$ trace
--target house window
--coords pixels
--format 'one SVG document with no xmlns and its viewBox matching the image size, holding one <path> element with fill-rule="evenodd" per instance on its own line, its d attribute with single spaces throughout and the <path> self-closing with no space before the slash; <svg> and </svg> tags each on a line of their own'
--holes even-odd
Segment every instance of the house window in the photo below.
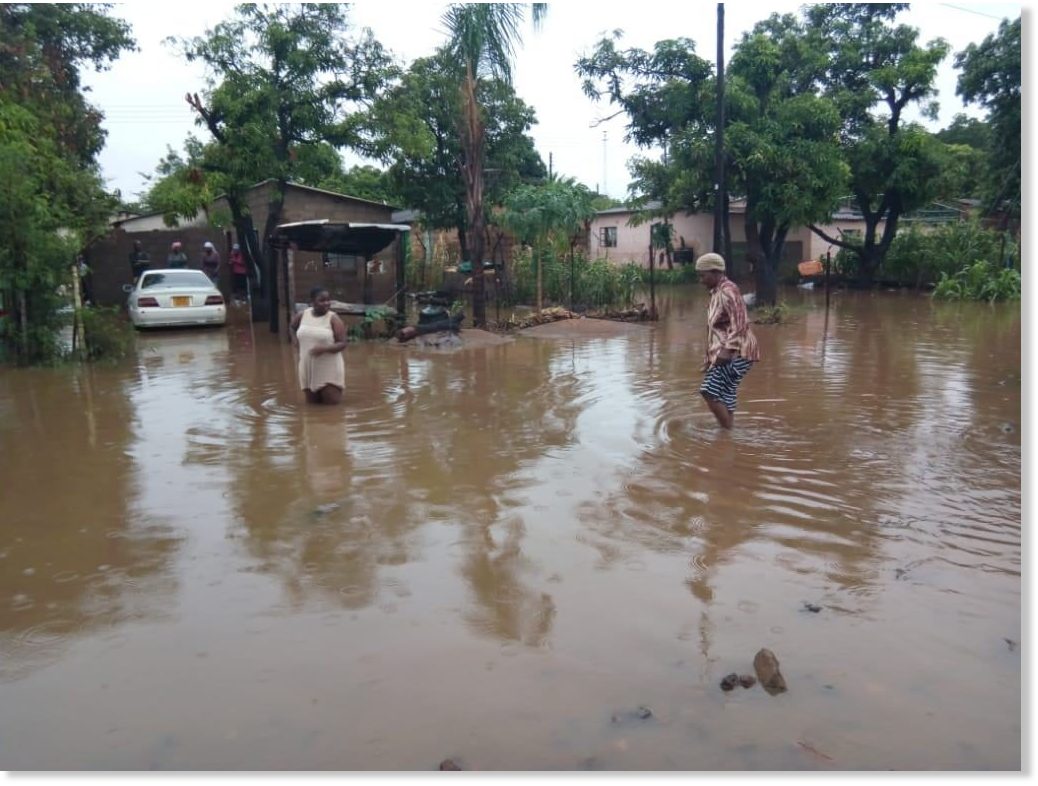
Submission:
<svg viewBox="0 0 1038 786">
<path fill-rule="evenodd" d="M 617 227 L 604 227 L 602 233 L 602 247 L 617 247 Z"/>
<path fill-rule="evenodd" d="M 363 257 L 356 255 L 325 253 L 323 260 L 323 265 L 326 270 L 335 270 L 356 275 L 364 261 Z"/>
</svg>

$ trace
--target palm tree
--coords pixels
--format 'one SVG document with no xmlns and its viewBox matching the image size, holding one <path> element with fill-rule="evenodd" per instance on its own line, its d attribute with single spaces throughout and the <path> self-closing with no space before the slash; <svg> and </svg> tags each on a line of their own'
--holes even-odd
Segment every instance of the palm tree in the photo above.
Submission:
<svg viewBox="0 0 1038 786">
<path fill-rule="evenodd" d="M 483 258 L 485 250 L 485 226 L 483 206 L 483 173 L 485 150 L 484 124 L 477 96 L 478 81 L 486 73 L 511 84 L 511 64 L 515 46 L 520 40 L 519 27 L 525 15 L 527 4 L 503 3 L 450 4 L 442 19 L 450 38 L 446 49 L 465 70 L 461 88 L 463 109 L 460 125 L 462 149 L 461 169 L 466 191 L 466 206 L 473 271 L 473 323 L 478 326 L 485 324 L 485 290 L 483 274 Z M 547 11 L 547 3 L 532 3 L 532 18 L 536 27 Z"/>
</svg>

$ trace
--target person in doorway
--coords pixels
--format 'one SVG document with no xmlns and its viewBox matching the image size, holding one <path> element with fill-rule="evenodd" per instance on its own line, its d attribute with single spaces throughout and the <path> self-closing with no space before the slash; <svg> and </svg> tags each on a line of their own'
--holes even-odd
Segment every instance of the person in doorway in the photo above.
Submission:
<svg viewBox="0 0 1038 786">
<path fill-rule="evenodd" d="M 166 264 L 168 268 L 186 268 L 188 261 L 188 256 L 183 250 L 182 243 L 178 241 L 171 242 L 170 251 L 167 255 Z"/>
<path fill-rule="evenodd" d="M 705 362 L 701 369 L 706 372 L 699 392 L 723 429 L 732 429 L 738 387 L 754 363 L 760 361 L 760 353 L 756 338 L 750 326 L 745 304 L 737 285 L 725 276 L 725 260 L 720 254 L 706 253 L 698 258 L 695 265 L 699 280 L 710 293 L 707 315 L 708 331 Z"/>
<path fill-rule="evenodd" d="M 239 244 L 235 243 L 232 247 L 229 257 L 229 262 L 233 279 L 233 295 L 236 300 L 245 301 L 247 296 L 247 270 L 245 260 Z"/>
<path fill-rule="evenodd" d="M 203 246 L 203 251 L 200 262 L 200 268 L 215 284 L 218 279 L 220 260 L 220 256 L 211 242 L 206 241 Z"/>
<path fill-rule="evenodd" d="M 144 251 L 141 241 L 134 241 L 133 248 L 129 254 L 129 259 L 132 275 L 132 279 L 135 284 L 143 272 L 149 269 L 150 265 L 150 257 L 148 253 Z"/>
<path fill-rule="evenodd" d="M 290 328 L 292 342 L 299 352 L 298 372 L 300 385 L 309 403 L 338 404 L 342 400 L 345 378 L 345 368 L 343 354 L 347 341 L 345 325 L 339 317 L 331 311 L 331 299 L 329 291 L 321 286 L 311 290 L 311 306 L 294 316 Z"/>
</svg>

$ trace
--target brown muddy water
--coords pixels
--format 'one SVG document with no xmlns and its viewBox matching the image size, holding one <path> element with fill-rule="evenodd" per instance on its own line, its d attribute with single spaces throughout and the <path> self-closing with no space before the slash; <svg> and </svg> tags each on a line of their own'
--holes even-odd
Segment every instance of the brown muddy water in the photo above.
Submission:
<svg viewBox="0 0 1038 786">
<path fill-rule="evenodd" d="M 688 290 L 664 295 L 661 324 L 623 329 L 615 337 L 522 337 L 510 344 L 450 354 L 427 354 L 376 343 L 350 346 L 344 407 L 308 409 L 296 387 L 292 354 L 259 326 L 143 335 L 137 359 L 113 368 L 0 371 L 0 769 L 434 769 L 447 756 L 472 769 L 1017 769 L 1021 766 L 1020 321 L 1018 306 L 942 305 L 911 294 L 836 295 L 827 333 L 820 294 L 806 294 L 791 324 L 757 328 L 765 359 L 744 382 L 735 432 L 720 433 L 697 395 L 704 297 Z M 748 673 L 761 646 L 777 654 L 790 690 L 772 697 L 758 687 L 723 693 L 718 683 L 729 672 Z"/>
</svg>

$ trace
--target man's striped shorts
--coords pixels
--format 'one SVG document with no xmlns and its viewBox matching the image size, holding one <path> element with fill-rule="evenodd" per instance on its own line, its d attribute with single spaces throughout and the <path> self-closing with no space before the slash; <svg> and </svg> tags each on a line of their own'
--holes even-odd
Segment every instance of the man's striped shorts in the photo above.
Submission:
<svg viewBox="0 0 1038 786">
<path fill-rule="evenodd" d="M 709 398 L 722 401 L 729 412 L 734 412 L 736 408 L 736 393 L 739 385 L 752 366 L 752 362 L 741 357 L 737 357 L 727 364 L 711 366 L 707 371 L 700 389 L 700 393 Z"/>
</svg>

